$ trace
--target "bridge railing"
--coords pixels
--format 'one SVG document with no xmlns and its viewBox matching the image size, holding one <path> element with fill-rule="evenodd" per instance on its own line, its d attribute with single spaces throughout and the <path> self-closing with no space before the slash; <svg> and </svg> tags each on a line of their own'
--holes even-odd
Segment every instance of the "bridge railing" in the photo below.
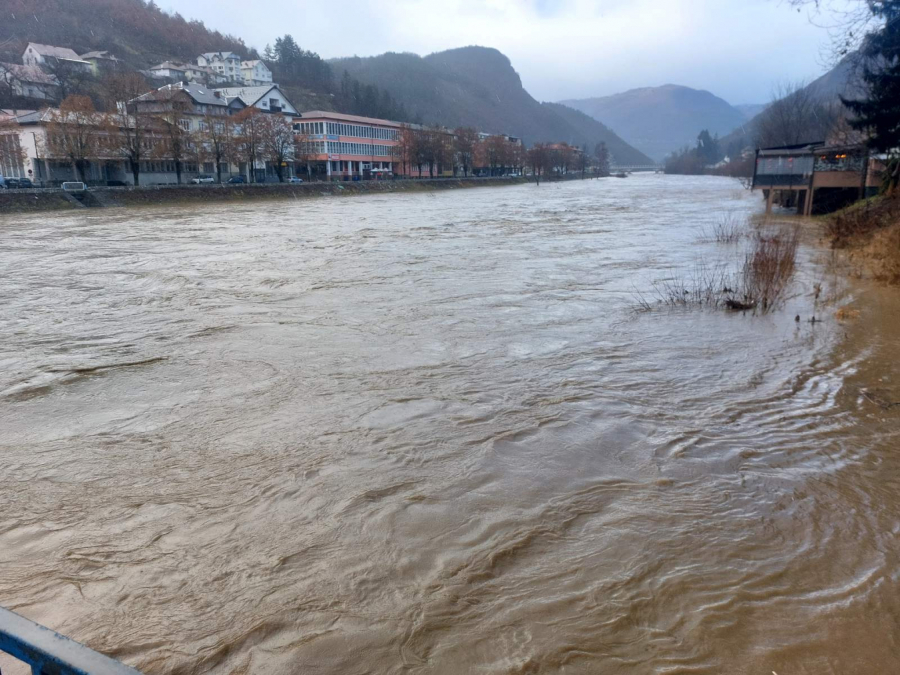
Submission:
<svg viewBox="0 0 900 675">
<path fill-rule="evenodd" d="M 138 671 L 34 622 L 4 608 L 0 608 L 0 650 L 29 665 L 33 675 L 141 675 Z"/>
<path fill-rule="evenodd" d="M 612 172 L 629 171 L 661 171 L 664 167 L 661 165 L 629 165 L 625 166 L 611 166 L 610 169 Z"/>
</svg>

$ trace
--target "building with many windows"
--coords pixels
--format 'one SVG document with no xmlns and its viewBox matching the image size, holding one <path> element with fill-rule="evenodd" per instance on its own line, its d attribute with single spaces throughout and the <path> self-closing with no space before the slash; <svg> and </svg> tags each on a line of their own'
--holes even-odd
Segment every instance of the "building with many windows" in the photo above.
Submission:
<svg viewBox="0 0 900 675">
<path fill-rule="evenodd" d="M 197 65 L 210 68 L 228 82 L 242 82 L 241 65 L 241 57 L 233 52 L 226 51 L 224 52 L 216 52 L 204 53 L 197 57 Z"/>
<path fill-rule="evenodd" d="M 306 158 L 313 172 L 331 177 L 352 179 L 356 177 L 367 178 L 394 175 L 397 149 L 401 128 L 401 123 L 373 118 L 322 111 L 303 112 L 294 122 L 295 134 L 303 138 L 307 149 Z"/>
<path fill-rule="evenodd" d="M 248 86 L 262 86 L 271 85 L 273 82 L 272 72 L 262 60 L 248 60 L 241 62 L 241 74 L 243 83 Z"/>
</svg>

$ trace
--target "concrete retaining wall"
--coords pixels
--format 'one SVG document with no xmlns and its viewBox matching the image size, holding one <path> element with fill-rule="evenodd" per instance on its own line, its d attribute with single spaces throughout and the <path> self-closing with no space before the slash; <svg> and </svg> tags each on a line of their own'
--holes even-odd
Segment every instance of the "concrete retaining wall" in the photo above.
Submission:
<svg viewBox="0 0 900 675">
<path fill-rule="evenodd" d="M 274 183 L 256 184 L 195 185 L 109 188 L 105 187 L 91 188 L 90 193 L 104 207 L 192 204 L 208 202 L 305 198 L 385 192 L 406 192 L 527 183 L 525 178 L 462 178 L 457 179 L 441 179 L 345 182 L 314 182 L 299 184 L 280 184 Z M 0 214 L 85 208 L 80 204 L 57 189 L 34 189 L 30 190 L 0 190 Z"/>
</svg>

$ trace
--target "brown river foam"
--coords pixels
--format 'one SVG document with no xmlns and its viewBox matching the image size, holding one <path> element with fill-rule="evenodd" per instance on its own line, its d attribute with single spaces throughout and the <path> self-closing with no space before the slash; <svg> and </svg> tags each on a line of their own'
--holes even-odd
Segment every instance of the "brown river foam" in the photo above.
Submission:
<svg viewBox="0 0 900 675">
<path fill-rule="evenodd" d="M 733 249 L 698 237 L 725 212 L 756 213 L 761 203 L 727 179 L 638 176 L 615 180 L 206 208 L 86 211 L 71 216 L 0 217 L 0 457 L 0 603 L 150 673 L 214 673 L 884 673 L 900 671 L 900 415 L 898 294 L 859 284 L 840 296 L 862 312 L 855 321 L 837 322 L 834 305 L 813 306 L 813 284 L 829 276 L 822 252 L 804 245 L 800 273 L 784 310 L 763 317 L 708 311 L 635 312 L 635 289 L 695 263 L 733 255 Z"/>
</svg>

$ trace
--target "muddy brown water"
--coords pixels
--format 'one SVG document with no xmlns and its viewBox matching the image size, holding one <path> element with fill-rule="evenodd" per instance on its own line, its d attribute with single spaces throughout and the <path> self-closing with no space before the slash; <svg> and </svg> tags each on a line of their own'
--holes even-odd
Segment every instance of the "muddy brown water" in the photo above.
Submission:
<svg viewBox="0 0 900 675">
<path fill-rule="evenodd" d="M 900 444 L 898 293 L 856 283 L 839 297 L 861 313 L 843 324 L 833 317 L 837 304 L 814 303 L 812 287 L 828 275 L 822 252 L 805 243 L 799 275 L 783 310 L 763 317 L 710 311 L 635 311 L 635 290 L 697 262 L 730 256 L 729 246 L 699 239 L 725 213 L 754 214 L 762 204 L 729 179 L 635 176 L 597 181 L 197 208 L 89 211 L 63 215 L 0 216 L 0 603 L 152 674 L 173 673 L 883 673 L 900 671 Z"/>
</svg>

